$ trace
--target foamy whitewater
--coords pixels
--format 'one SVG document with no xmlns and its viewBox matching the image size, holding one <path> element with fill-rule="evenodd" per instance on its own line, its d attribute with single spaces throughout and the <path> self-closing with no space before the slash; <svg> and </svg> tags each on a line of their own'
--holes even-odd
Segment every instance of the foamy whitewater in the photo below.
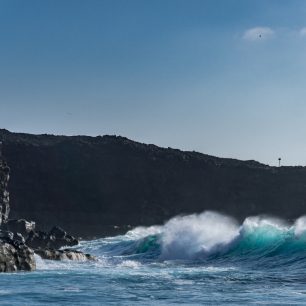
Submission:
<svg viewBox="0 0 306 306">
<path fill-rule="evenodd" d="M 158 305 L 181 304 L 195 305 L 212 304 L 306 304 L 306 217 L 301 217 L 291 225 L 280 219 L 261 217 L 249 217 L 240 225 L 232 218 L 211 212 L 205 212 L 201 214 L 173 218 L 163 226 L 139 227 L 121 236 L 81 242 L 77 249 L 90 253 L 98 257 L 97 262 L 59 262 L 43 260 L 37 255 L 37 272 L 1 274 L 0 305 L 44 305 L 48 304 L 61 305 Z"/>
</svg>

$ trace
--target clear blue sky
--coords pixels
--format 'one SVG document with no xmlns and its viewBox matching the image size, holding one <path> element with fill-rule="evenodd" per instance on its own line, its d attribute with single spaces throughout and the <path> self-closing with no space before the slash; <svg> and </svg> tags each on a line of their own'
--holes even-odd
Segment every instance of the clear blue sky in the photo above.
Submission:
<svg viewBox="0 0 306 306">
<path fill-rule="evenodd" d="M 115 134 L 143 142 L 189 150 L 194 150 L 213 155 L 243 159 L 254 159 L 273 165 L 277 164 L 277 157 L 282 157 L 284 165 L 306 165 L 306 1 L 300 0 L 198 0 L 43 0 L 0 0 L 0 127 L 15 131 L 35 133 L 76 134 L 98 135 Z"/>
</svg>

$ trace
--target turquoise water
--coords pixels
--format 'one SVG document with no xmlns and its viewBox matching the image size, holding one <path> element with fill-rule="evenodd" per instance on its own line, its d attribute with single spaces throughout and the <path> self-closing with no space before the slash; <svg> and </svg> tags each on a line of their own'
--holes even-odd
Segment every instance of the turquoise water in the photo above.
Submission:
<svg viewBox="0 0 306 306">
<path fill-rule="evenodd" d="M 302 217 L 293 224 L 286 224 L 281 220 L 257 217 L 248 218 L 240 225 L 230 218 L 209 211 L 202 214 L 175 218 L 161 226 L 135 229 L 122 236 L 112 237 L 90 241 L 83 241 L 77 248 L 97 256 L 97 262 L 59 262 L 43 260 L 37 256 L 37 271 L 29 273 L 0 274 L 0 305 L 6 305 L 144 305 L 158 305 L 181 304 L 193 305 L 214 304 L 306 304 L 306 218 Z"/>
</svg>

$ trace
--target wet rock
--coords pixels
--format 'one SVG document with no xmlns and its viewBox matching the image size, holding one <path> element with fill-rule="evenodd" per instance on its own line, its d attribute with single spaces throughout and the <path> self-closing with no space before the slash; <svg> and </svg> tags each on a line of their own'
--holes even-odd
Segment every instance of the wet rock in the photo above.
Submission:
<svg viewBox="0 0 306 306">
<path fill-rule="evenodd" d="M 13 240 L 16 241 L 21 242 L 19 243 L 25 244 L 25 240 L 21 233 L 14 233 Z"/>
<path fill-rule="evenodd" d="M 0 239 L 7 238 L 13 240 L 14 236 L 14 233 L 9 231 L 0 230 Z"/>
<path fill-rule="evenodd" d="M 34 249 L 40 248 L 44 248 L 48 247 L 48 243 L 50 239 L 46 233 L 42 231 L 31 231 L 29 234 L 27 239 L 26 242 L 27 245 Z"/>
<path fill-rule="evenodd" d="M 65 237 L 61 238 L 56 238 L 50 241 L 49 246 L 57 249 L 66 246 L 73 246 L 78 245 L 79 241 L 74 237 L 70 235 L 66 234 Z"/>
<path fill-rule="evenodd" d="M 49 234 L 50 233 L 51 236 L 52 234 L 55 238 L 59 239 L 63 239 L 67 234 L 61 227 L 55 226 L 50 230 Z"/>
<path fill-rule="evenodd" d="M 7 238 L 0 241 L 0 272 L 12 272 L 21 270 L 28 271 L 32 271 L 36 269 L 36 265 L 34 255 L 34 251 L 30 248 L 24 244 Z"/>
<path fill-rule="evenodd" d="M 35 253 L 42 257 L 40 258 L 51 260 L 70 260 L 79 261 L 96 260 L 96 259 L 93 255 L 83 253 L 83 252 L 71 249 L 58 250 L 52 249 L 48 248 L 50 249 L 39 249 L 35 250 Z"/>
</svg>

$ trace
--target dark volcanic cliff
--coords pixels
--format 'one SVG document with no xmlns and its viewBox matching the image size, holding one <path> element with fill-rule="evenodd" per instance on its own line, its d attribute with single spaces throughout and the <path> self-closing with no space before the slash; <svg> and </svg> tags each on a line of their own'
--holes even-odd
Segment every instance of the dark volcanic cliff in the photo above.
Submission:
<svg viewBox="0 0 306 306">
<path fill-rule="evenodd" d="M 122 137 L 110 136 L 97 137 L 77 136 L 72 137 L 62 136 L 18 134 L 0 130 L 0 138 L 3 142 L 3 153 L 11 169 L 10 191 L 11 197 L 11 218 L 24 218 L 38 222 L 48 228 L 55 224 L 63 227 L 73 234 L 81 236 L 98 236 L 111 233 L 118 228 L 123 231 L 129 226 L 159 224 L 177 214 L 185 214 L 210 210 L 220 211 L 242 219 L 247 216 L 257 214 L 271 214 L 291 219 L 306 213 L 306 167 L 271 167 L 252 161 L 246 161 L 218 158 L 194 152 L 186 152 L 137 143 Z"/>
</svg>

